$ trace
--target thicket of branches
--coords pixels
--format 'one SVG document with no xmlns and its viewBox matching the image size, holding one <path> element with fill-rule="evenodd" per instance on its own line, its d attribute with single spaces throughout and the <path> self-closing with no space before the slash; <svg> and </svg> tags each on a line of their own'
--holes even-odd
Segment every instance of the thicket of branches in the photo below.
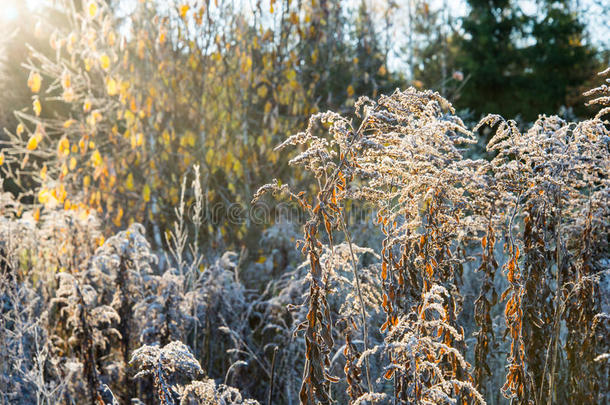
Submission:
<svg viewBox="0 0 610 405">
<path fill-rule="evenodd" d="M 227 251 L 204 257 L 188 229 L 202 227 L 204 199 L 198 165 L 182 183 L 173 230 L 166 235 L 167 250 L 153 252 L 139 223 L 105 240 L 93 212 L 79 207 L 70 210 L 28 207 L 4 191 L 0 200 L 1 297 L 0 390 L 2 403 L 253 403 L 303 404 L 438 403 L 502 403 L 504 398 L 520 404 L 599 403 L 607 402 L 610 342 L 608 308 L 610 159 L 607 86 L 586 93 L 603 108 L 593 119 L 568 123 L 557 117 L 541 116 L 527 132 L 520 132 L 514 122 L 492 115 L 479 123 L 496 131 L 487 148 L 495 157 L 490 160 L 464 158 L 466 147 L 477 139 L 455 114 L 450 103 L 434 92 L 409 89 L 373 100 L 363 97 L 356 103 L 354 120 L 332 112 L 312 115 L 307 129 L 289 137 L 277 149 L 298 148 L 290 163 L 314 178 L 315 189 L 296 190 L 275 180 L 257 191 L 255 201 L 269 191 L 288 197 L 307 214 L 301 238 L 290 224 L 279 224 L 267 232 L 261 242 L 277 248 L 295 236 L 303 257 L 292 253 L 281 274 L 261 289 L 247 289 L 242 280 L 256 279 L 263 266 Z M 350 211 L 366 207 L 374 213 L 381 244 L 369 237 L 366 248 L 357 245 L 359 225 L 349 223 Z M 184 197 L 194 195 L 191 205 Z"/>
</svg>

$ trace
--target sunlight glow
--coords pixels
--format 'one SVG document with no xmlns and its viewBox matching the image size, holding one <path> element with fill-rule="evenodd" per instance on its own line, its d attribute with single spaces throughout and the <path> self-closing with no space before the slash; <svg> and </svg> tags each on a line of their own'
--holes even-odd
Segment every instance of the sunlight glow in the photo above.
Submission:
<svg viewBox="0 0 610 405">
<path fill-rule="evenodd" d="M 2 3 L 4 3 L 0 7 L 0 21 L 9 22 L 16 21 L 14 20 L 18 19 L 21 13 L 27 13 L 39 11 L 45 4 L 49 3 L 49 0 L 3 0 Z"/>
<path fill-rule="evenodd" d="M 7 21 L 11 21 L 15 20 L 18 16 L 19 15 L 19 11 L 16 5 L 12 4 L 10 4 L 5 6 L 0 9 L 0 18 L 3 20 Z"/>
</svg>

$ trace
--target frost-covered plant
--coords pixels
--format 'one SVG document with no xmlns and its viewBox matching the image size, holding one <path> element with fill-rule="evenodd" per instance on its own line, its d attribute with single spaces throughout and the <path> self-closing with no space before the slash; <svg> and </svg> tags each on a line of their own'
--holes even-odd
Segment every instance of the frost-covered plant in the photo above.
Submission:
<svg viewBox="0 0 610 405">
<path fill-rule="evenodd" d="M 139 345 L 139 332 L 145 320 L 136 317 L 136 310 L 144 298 L 149 292 L 157 257 L 151 252 L 149 244 L 144 235 L 144 228 L 138 224 L 134 224 L 125 231 L 120 232 L 110 238 L 97 250 L 92 258 L 90 266 L 84 275 L 89 284 L 104 296 L 104 301 L 115 311 L 119 318 L 116 327 L 120 335 L 117 360 L 107 372 L 111 377 L 111 384 L 114 390 L 125 402 L 137 395 L 134 384 L 128 384 L 129 376 L 128 362 L 132 350 Z"/>
<path fill-rule="evenodd" d="M 332 334 L 328 315 L 329 281 L 331 271 L 320 264 L 321 252 L 325 249 L 317 236 L 318 229 L 324 229 L 329 243 L 327 249 L 334 253 L 334 231 L 339 230 L 351 252 L 351 265 L 355 282 L 352 288 L 361 313 L 364 352 L 368 351 L 367 317 L 364 296 L 349 232 L 345 220 L 345 200 L 365 201 L 378 211 L 377 219 L 385 236 L 379 266 L 383 297 L 375 306 L 382 306 L 387 318 L 380 329 L 390 331 L 398 324 L 399 317 L 406 315 L 433 283 L 441 280 L 449 286 L 459 275 L 458 262 L 448 250 L 456 248 L 451 239 L 461 239 L 473 226 L 467 222 L 463 226 L 456 218 L 468 207 L 466 194 L 471 191 L 462 186 L 465 175 L 472 177 L 478 168 L 476 164 L 461 161 L 457 144 L 470 141 L 472 136 L 457 117 L 443 112 L 452 108 L 437 94 L 410 90 L 379 99 L 377 103 L 362 98 L 356 106 L 360 119 L 358 126 L 337 114 L 329 112 L 312 117 L 307 131 L 295 135 L 279 146 L 306 144 L 306 150 L 291 160 L 291 164 L 303 167 L 314 175 L 320 186 L 315 198 L 310 200 L 305 192 L 297 193 L 275 183 L 262 188 L 256 197 L 268 190 L 282 191 L 297 201 L 309 213 L 311 220 L 305 225 L 305 245 L 302 252 L 309 254 L 311 288 L 308 317 L 304 324 L 308 355 L 308 370 L 303 381 L 302 402 L 314 397 L 323 402 L 327 401 L 328 382 L 337 382 L 326 371 L 327 360 L 320 355 L 332 348 Z M 445 302 L 449 323 L 456 323 L 456 302 L 453 293 Z M 364 356 L 364 373 L 369 395 L 374 392 L 369 371 L 368 356 Z M 408 395 L 400 387 L 407 386 L 395 380 L 395 395 L 398 400 Z M 328 132 L 329 136 L 316 135 L 317 123 Z M 447 333 L 449 345 L 454 337 Z M 319 303 L 314 306 L 314 293 Z M 348 308 L 355 301 L 346 301 Z"/>
<path fill-rule="evenodd" d="M 207 379 L 203 381 L 195 381 L 185 387 L 183 393 L 180 405 L 259 405 L 258 401 L 251 399 L 242 399 L 241 393 L 236 389 L 223 384 L 217 385 L 213 379 Z"/>
<path fill-rule="evenodd" d="M 444 302 L 449 292 L 443 287 L 435 284 L 423 295 L 421 304 L 411 313 L 401 317 L 386 338 L 386 343 L 383 348 L 392 361 L 386 368 L 386 379 L 395 374 L 402 375 L 397 386 L 401 401 L 408 403 L 427 404 L 435 404 L 456 403 L 458 399 L 469 402 L 486 403 L 471 382 L 457 377 L 468 372 L 469 366 L 460 351 L 449 345 L 450 340 L 445 337 L 449 334 L 455 340 L 460 341 L 464 338 L 461 333 L 449 324 Z M 364 357 L 371 353 L 364 353 Z M 455 370 L 462 370 L 458 374 Z M 377 347 L 370 351 L 376 351 Z"/>
<path fill-rule="evenodd" d="M 135 376 L 136 378 L 148 375 L 153 376 L 158 397 L 162 405 L 176 404 L 227 405 L 254 405 L 259 403 L 253 400 L 243 400 L 238 390 L 223 384 L 217 386 L 213 379 L 206 379 L 202 381 L 194 381 L 194 379 L 203 375 L 203 371 L 200 365 L 186 345 L 176 340 L 163 347 L 144 345 L 133 352 L 131 363 L 138 367 L 138 372 Z"/>
<path fill-rule="evenodd" d="M 53 342 L 54 350 L 74 356 L 74 360 L 82 367 L 83 382 L 87 400 L 92 403 L 103 400 L 105 390 L 99 371 L 101 359 L 111 352 L 111 347 L 122 337 L 116 327 L 120 321 L 120 317 L 111 306 L 103 304 L 97 291 L 89 284 L 80 284 L 74 275 L 67 273 L 58 273 L 59 285 L 56 297 L 51 300 L 51 312 L 55 321 L 54 333 L 51 338 Z"/>
<path fill-rule="evenodd" d="M 184 344 L 178 341 L 173 341 L 163 347 L 144 345 L 133 352 L 130 363 L 135 364 L 139 370 L 135 377 L 136 378 L 149 375 L 153 376 L 158 397 L 163 405 L 174 404 L 176 399 L 179 395 L 176 386 L 179 382 L 179 378 L 185 378 L 190 380 L 204 374 L 199 363 Z"/>
<path fill-rule="evenodd" d="M 53 357 L 50 351 L 50 344 L 45 326 L 45 319 L 40 319 L 39 315 L 44 314 L 42 299 L 30 285 L 28 280 L 19 280 L 19 276 L 15 274 L 7 257 L 0 250 L 0 403 L 17 403 L 54 404 L 56 398 L 61 397 L 66 389 L 67 381 L 71 376 L 69 371 L 66 378 L 62 378 L 58 359 Z"/>
<path fill-rule="evenodd" d="M 383 293 L 381 305 L 386 318 L 380 328 L 385 334 L 385 346 L 400 342 L 401 335 L 393 333 L 420 309 L 434 286 L 448 293 L 434 303 L 446 326 L 439 332 L 446 347 L 462 359 L 472 354 L 475 361 L 474 375 L 464 361 L 438 360 L 443 379 L 457 381 L 448 398 L 413 399 L 412 383 L 421 376 L 408 373 L 407 359 L 389 353 L 385 377 L 392 380 L 392 393 L 379 383 L 373 390 L 367 361 L 372 355 L 365 326 L 372 320 L 362 312 L 363 346 L 362 376 L 366 384 L 361 398 L 388 394 L 398 401 L 482 400 L 479 391 L 497 377 L 500 371 L 489 367 L 490 348 L 500 335 L 508 336 L 508 373 L 501 393 L 522 403 L 565 400 L 575 394 L 584 401 L 599 401 L 607 394 L 599 383 L 604 367 L 593 359 L 607 351 L 607 324 L 593 321 L 603 311 L 600 282 L 608 273 L 609 192 L 610 151 L 608 123 L 601 120 L 604 110 L 593 119 L 577 123 L 566 122 L 557 117 L 541 116 L 528 131 L 522 134 L 515 123 L 491 114 L 474 129 L 489 125 L 497 132 L 486 147 L 493 160 L 471 160 L 463 149 L 476 140 L 447 101 L 435 93 L 407 89 L 373 101 L 362 97 L 355 106 L 356 117 L 351 120 L 331 112 L 312 115 L 307 130 L 292 136 L 277 148 L 292 146 L 302 149 L 289 163 L 310 173 L 319 187 L 298 192 L 276 181 L 258 190 L 255 200 L 268 191 L 282 193 L 298 203 L 310 218 L 304 228 L 303 252 L 309 260 L 309 293 L 302 309 L 307 315 L 298 328 L 305 331 L 305 370 L 302 381 L 301 402 L 330 402 L 331 385 L 339 380 L 332 376 L 329 358 L 336 336 L 331 319 L 332 267 L 326 268 L 321 259 L 327 250 L 334 257 L 339 236 L 352 248 L 346 212 L 356 205 L 371 207 L 384 236 L 380 252 L 379 274 Z M 464 275 L 479 267 L 481 292 L 476 302 L 466 302 L 462 292 Z M 475 313 L 476 345 L 468 347 L 460 324 L 464 305 Z M 346 344 L 346 374 L 352 399 L 361 370 L 348 364 L 360 349 Z M 361 284 L 344 308 L 365 308 Z M 503 302 L 506 328 L 494 321 L 497 302 Z M 592 103 L 606 105 L 607 85 L 592 92 L 603 95 Z M 560 372 L 557 364 L 567 355 L 569 370 Z M 578 385 L 577 373 L 586 373 L 586 384 Z M 352 259 L 352 270 L 359 272 L 357 261 Z M 577 363 L 577 356 L 584 356 L 588 361 Z M 494 274 L 501 267 L 505 277 Z M 469 387 L 463 393 L 456 386 Z"/>
</svg>

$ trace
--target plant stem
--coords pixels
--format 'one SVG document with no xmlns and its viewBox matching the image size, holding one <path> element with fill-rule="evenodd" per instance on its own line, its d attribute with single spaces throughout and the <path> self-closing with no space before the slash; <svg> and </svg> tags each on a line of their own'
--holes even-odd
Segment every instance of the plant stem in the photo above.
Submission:
<svg viewBox="0 0 610 405">
<path fill-rule="evenodd" d="M 274 349 L 272 359 L 271 368 L 270 385 L 268 401 L 268 405 L 271 405 L 272 401 L 273 391 L 274 385 L 274 376 L 275 362 L 276 356 L 278 349 L 277 345 Z"/>
<path fill-rule="evenodd" d="M 357 291 L 361 309 L 361 313 L 363 328 L 363 333 L 364 351 L 368 351 L 368 335 L 365 305 L 362 294 L 359 277 L 358 278 L 357 266 L 350 235 L 347 229 L 342 211 L 340 215 L 342 228 L 349 246 L 352 264 L 353 274 L 356 283 Z M 365 359 L 366 376 L 367 380 L 368 392 L 373 392 L 370 377 L 370 368 L 368 356 Z"/>
</svg>

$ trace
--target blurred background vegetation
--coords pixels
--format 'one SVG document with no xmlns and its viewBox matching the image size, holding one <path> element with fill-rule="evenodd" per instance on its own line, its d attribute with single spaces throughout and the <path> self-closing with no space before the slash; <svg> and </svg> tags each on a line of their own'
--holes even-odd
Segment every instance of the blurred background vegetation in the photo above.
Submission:
<svg viewBox="0 0 610 405">
<path fill-rule="evenodd" d="M 382 0 L 151 1 L 125 0 L 87 1 L 4 0 L 1 14 L 0 125 L 3 129 L 0 159 L 7 186 L 43 211 L 48 204 L 96 210 L 109 232 L 135 221 L 143 223 L 158 246 L 164 245 L 166 231 L 174 220 L 181 180 L 197 162 L 203 167 L 203 187 L 207 200 L 205 226 L 193 231 L 206 247 L 257 250 L 262 225 L 252 223 L 245 210 L 256 188 L 288 170 L 287 159 L 272 150 L 284 137 L 303 129 L 310 114 L 329 109 L 346 113 L 360 95 L 372 97 L 410 86 L 435 90 L 452 101 L 467 124 L 491 112 L 515 119 L 525 128 L 540 112 L 576 119 L 590 115 L 580 94 L 601 80 L 594 75 L 609 64 L 608 5 L 604 0 L 466 0 L 462 1 Z M 290 176 L 295 183 L 304 181 L 296 171 Z"/>
</svg>

